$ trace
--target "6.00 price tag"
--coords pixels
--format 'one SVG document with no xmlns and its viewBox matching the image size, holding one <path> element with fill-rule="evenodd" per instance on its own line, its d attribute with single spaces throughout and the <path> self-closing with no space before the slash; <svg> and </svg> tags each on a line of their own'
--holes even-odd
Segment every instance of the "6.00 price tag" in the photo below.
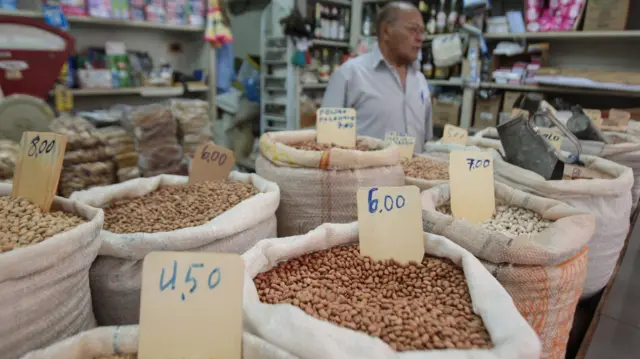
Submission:
<svg viewBox="0 0 640 359">
<path fill-rule="evenodd" d="M 456 219 L 465 219 L 473 222 L 480 223 L 491 218 L 495 210 L 495 200 L 493 166 L 493 158 L 491 152 L 475 151 L 455 151 L 450 153 L 449 169 L 450 183 L 451 208 L 453 215 Z"/>
<path fill-rule="evenodd" d="M 189 183 L 197 183 L 205 181 L 213 181 L 226 179 L 235 163 L 235 158 L 233 152 L 223 147 L 217 146 L 211 142 L 200 145 L 195 151 L 191 166 L 189 177 Z"/>
<path fill-rule="evenodd" d="M 393 259 L 403 263 L 414 261 L 420 263 L 424 255 L 424 243 L 422 227 L 422 218 L 419 189 L 415 186 L 404 186 L 400 187 L 374 187 L 358 189 L 357 200 L 360 251 L 361 255 L 370 257 L 376 260 Z"/>
<path fill-rule="evenodd" d="M 356 110 L 352 108 L 321 108 L 317 110 L 317 120 L 316 124 L 317 134 L 317 142 L 324 144 L 333 144 L 346 147 L 356 147 Z"/>
<path fill-rule="evenodd" d="M 143 264 L 140 318 L 139 359 L 176 358 L 241 358 L 242 314 L 242 296 L 244 273 L 244 263 L 240 255 L 222 253 L 170 252 L 153 252 L 146 256 Z"/>
</svg>

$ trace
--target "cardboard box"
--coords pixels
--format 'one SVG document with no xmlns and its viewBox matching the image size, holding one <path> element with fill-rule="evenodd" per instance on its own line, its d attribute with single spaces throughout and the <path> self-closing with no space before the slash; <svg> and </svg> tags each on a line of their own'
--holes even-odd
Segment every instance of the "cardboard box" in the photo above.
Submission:
<svg viewBox="0 0 640 359">
<path fill-rule="evenodd" d="M 458 126 L 460 119 L 460 111 L 461 107 L 460 103 L 455 102 L 445 101 L 434 99 L 432 102 L 432 121 L 434 125 L 439 125 L 443 126 L 447 124 Z"/>
<path fill-rule="evenodd" d="M 588 0 L 587 5 L 586 14 L 583 29 L 583 31 L 600 31 L 604 30 L 609 31 L 620 31 L 626 29 L 627 21 L 629 10 L 630 0 Z"/>
<path fill-rule="evenodd" d="M 511 111 L 520 95 L 524 94 L 521 92 L 510 91 L 506 91 L 504 94 L 504 100 L 502 108 L 502 112 L 511 113 Z"/>
<path fill-rule="evenodd" d="M 474 121 L 473 127 L 476 129 L 480 129 L 488 127 L 493 127 L 497 126 L 498 122 L 498 118 L 500 111 L 502 100 L 502 95 L 498 95 L 485 100 L 477 97 L 476 99 Z"/>
</svg>

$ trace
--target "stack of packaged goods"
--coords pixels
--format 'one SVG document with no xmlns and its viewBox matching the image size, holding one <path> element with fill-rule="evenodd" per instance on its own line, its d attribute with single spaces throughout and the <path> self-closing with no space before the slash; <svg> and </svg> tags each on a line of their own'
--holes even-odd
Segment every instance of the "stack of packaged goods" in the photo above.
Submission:
<svg viewBox="0 0 640 359">
<path fill-rule="evenodd" d="M 208 115 L 209 107 L 207 102 L 201 100 L 171 99 L 171 111 L 178 124 L 179 130 L 179 136 L 184 152 L 186 156 L 192 157 L 198 145 L 212 140 L 212 135 L 211 126 L 208 120 Z"/>
<path fill-rule="evenodd" d="M 19 150 L 19 144 L 13 141 L 9 140 L 0 140 L 0 183 L 11 183 L 13 176 Z"/>
<path fill-rule="evenodd" d="M 138 153 L 135 151 L 133 138 L 125 129 L 119 126 L 110 126 L 98 129 L 98 133 L 108 147 L 112 149 L 115 154 L 114 160 L 117 171 L 117 181 L 121 182 L 140 177 L 140 171 L 138 167 Z"/>
<path fill-rule="evenodd" d="M 86 189 L 96 186 L 102 186 L 111 184 L 115 182 L 115 168 L 112 160 L 115 153 L 104 142 L 97 132 L 97 128 L 88 121 L 80 117 L 61 117 L 52 122 L 51 131 L 68 136 L 67 144 L 58 189 L 61 196 L 68 197 L 75 191 Z"/>
</svg>

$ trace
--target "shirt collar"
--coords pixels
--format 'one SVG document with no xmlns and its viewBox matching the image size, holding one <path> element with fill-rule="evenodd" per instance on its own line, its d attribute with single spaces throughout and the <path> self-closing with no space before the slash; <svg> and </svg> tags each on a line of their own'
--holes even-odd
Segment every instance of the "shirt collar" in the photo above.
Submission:
<svg viewBox="0 0 640 359">
<path fill-rule="evenodd" d="M 383 63 L 390 67 L 392 67 L 384 58 L 379 48 L 377 46 L 374 51 L 372 51 L 373 60 L 372 63 L 372 68 L 375 69 L 381 64 Z M 420 62 L 419 60 L 415 60 L 410 67 L 417 71 L 421 70 L 420 69 Z"/>
</svg>

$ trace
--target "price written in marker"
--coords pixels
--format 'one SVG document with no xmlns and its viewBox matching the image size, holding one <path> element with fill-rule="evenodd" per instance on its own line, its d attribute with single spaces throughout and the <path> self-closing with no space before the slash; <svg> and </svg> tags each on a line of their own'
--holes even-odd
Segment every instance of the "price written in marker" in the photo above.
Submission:
<svg viewBox="0 0 640 359">
<path fill-rule="evenodd" d="M 444 128 L 443 134 L 442 143 L 445 144 L 453 143 L 465 146 L 467 143 L 468 138 L 468 134 L 467 130 L 453 125 L 446 124 Z"/>
<path fill-rule="evenodd" d="M 612 126 L 626 127 L 630 121 L 631 115 L 629 112 L 621 110 L 615 109 L 611 109 L 608 114 L 608 120 L 607 122 Z"/>
<path fill-rule="evenodd" d="M 589 117 L 598 128 L 602 126 L 603 124 L 602 115 L 600 110 L 594 109 L 583 109 L 583 111 L 587 117 Z"/>
<path fill-rule="evenodd" d="M 401 263 L 406 263 L 413 261 L 420 263 L 424 254 L 424 243 L 422 227 L 422 217 L 419 188 L 415 186 L 402 186 L 400 187 L 366 187 L 358 189 L 357 200 L 360 251 L 361 255 L 370 257 L 375 260 L 393 259 Z"/>
<path fill-rule="evenodd" d="M 557 150 L 559 151 L 561 147 L 562 141 L 564 137 L 560 131 L 556 129 L 552 128 L 538 128 L 538 133 L 551 145 Z"/>
<path fill-rule="evenodd" d="M 317 121 L 316 125 L 317 133 L 317 142 L 324 144 L 333 144 L 346 147 L 356 147 L 356 110 L 351 108 L 321 108 L 317 110 Z"/>
<path fill-rule="evenodd" d="M 451 208 L 453 215 L 456 219 L 465 219 L 473 222 L 480 223 L 491 218 L 495 210 L 495 200 L 493 166 L 493 160 L 491 152 L 475 151 L 455 151 L 450 154 L 449 168 L 451 203 Z"/>
<path fill-rule="evenodd" d="M 139 359 L 176 358 L 241 358 L 242 318 L 242 296 L 244 273 L 244 263 L 241 256 L 235 254 L 219 253 L 169 252 L 153 252 L 146 256 L 143 264 L 140 318 Z"/>
<path fill-rule="evenodd" d="M 21 197 L 29 200 L 46 212 L 50 210 L 58 186 L 67 140 L 67 136 L 44 132 L 24 132 L 20 144 L 20 149 L 13 182 L 12 197 Z"/>
<path fill-rule="evenodd" d="M 195 151 L 190 170 L 189 179 L 190 184 L 208 181 L 222 180 L 227 179 L 231 170 L 235 163 L 235 158 L 233 152 L 221 146 L 217 146 L 212 142 L 200 145 Z"/>
<path fill-rule="evenodd" d="M 411 159 L 413 156 L 415 145 L 416 138 L 405 134 L 400 134 L 397 132 L 389 132 L 385 134 L 385 141 L 389 141 L 395 144 L 399 147 L 402 160 L 403 159 Z"/>
</svg>

